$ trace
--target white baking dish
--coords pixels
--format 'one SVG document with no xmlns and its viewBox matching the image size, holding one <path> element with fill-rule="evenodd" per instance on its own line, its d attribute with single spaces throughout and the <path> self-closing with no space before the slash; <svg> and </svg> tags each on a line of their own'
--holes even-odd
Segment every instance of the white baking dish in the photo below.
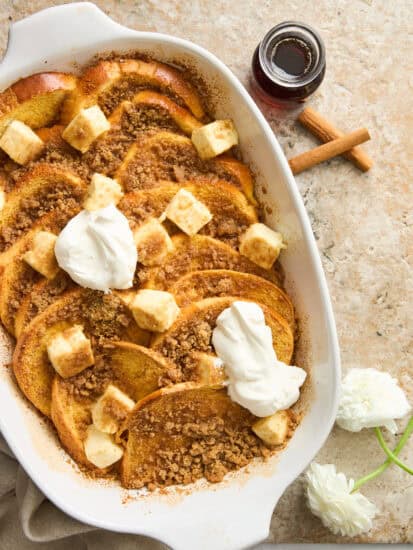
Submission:
<svg viewBox="0 0 413 550">
<path fill-rule="evenodd" d="M 274 506 L 286 488 L 303 470 L 325 441 L 335 418 L 339 378 L 339 353 L 333 315 L 325 279 L 307 215 L 287 162 L 273 133 L 253 101 L 233 74 L 216 57 L 192 43 L 166 35 L 133 31 L 112 21 L 91 3 L 75 3 L 47 9 L 12 25 L 7 52 L 0 66 L 0 88 L 3 89 L 21 77 L 44 70 L 74 71 L 100 52 L 136 49 L 168 62 L 179 60 L 192 66 L 211 87 L 214 116 L 233 118 L 239 133 L 244 157 L 256 171 L 258 184 L 267 183 L 268 193 L 260 199 L 274 211 L 266 222 L 282 231 L 289 245 L 283 256 L 287 288 L 294 299 L 302 329 L 297 362 L 310 368 L 311 391 L 307 393 L 307 413 L 286 450 L 266 464 L 250 466 L 247 472 L 238 472 L 217 486 L 201 483 L 185 493 L 172 490 L 166 495 L 140 495 L 135 491 L 127 491 L 114 484 L 91 481 L 84 478 L 61 449 L 52 430 L 31 408 L 16 388 L 6 364 L 10 361 L 10 347 L 5 333 L 1 334 L 0 427 L 10 446 L 29 475 L 47 497 L 68 514 L 86 523 L 111 530 L 152 536 L 179 550 L 207 549 L 224 550 L 243 548 L 263 540 L 267 535 Z"/>
</svg>

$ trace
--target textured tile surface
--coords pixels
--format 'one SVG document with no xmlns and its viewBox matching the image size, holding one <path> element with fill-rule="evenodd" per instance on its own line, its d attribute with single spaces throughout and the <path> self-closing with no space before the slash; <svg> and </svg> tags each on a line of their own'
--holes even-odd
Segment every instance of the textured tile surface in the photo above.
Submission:
<svg viewBox="0 0 413 550">
<path fill-rule="evenodd" d="M 105 12 L 119 22 L 137 29 L 166 32 L 195 41 L 220 57 L 243 82 L 247 82 L 250 59 L 256 45 L 270 26 L 286 19 L 304 20 L 319 29 L 326 43 L 328 68 L 324 84 L 311 100 L 311 105 L 345 131 L 367 126 L 373 139 L 365 148 L 375 161 L 375 167 L 367 174 L 361 174 L 348 162 L 339 158 L 296 177 L 313 226 L 331 292 L 339 334 L 344 369 L 355 366 L 376 366 L 397 376 L 413 403 L 412 324 L 412 289 L 413 195 L 411 182 L 413 113 L 412 40 L 413 9 L 411 0 L 392 2 L 385 0 L 272 0 L 198 0 L 101 0 L 96 2 Z M 359 539 L 368 542 L 413 542 L 413 479 L 393 467 L 380 478 L 365 487 L 364 493 L 376 502 L 381 512 L 371 536 Z M 274 513 L 270 540 L 274 542 L 346 542 L 332 535 L 304 507 L 302 480 L 297 480 L 282 497 Z M 319 462 L 333 462 L 349 476 L 356 478 L 376 467 L 383 458 L 372 433 L 350 434 L 336 428 L 318 457 Z M 288 158 L 314 145 L 316 141 L 291 118 L 266 110 L 266 115 Z M 44 0 L 3 0 L 0 4 L 0 47 L 5 48 L 9 21 L 16 20 L 48 6 L 61 3 Z M 402 457 L 413 462 L 413 439 Z"/>
</svg>

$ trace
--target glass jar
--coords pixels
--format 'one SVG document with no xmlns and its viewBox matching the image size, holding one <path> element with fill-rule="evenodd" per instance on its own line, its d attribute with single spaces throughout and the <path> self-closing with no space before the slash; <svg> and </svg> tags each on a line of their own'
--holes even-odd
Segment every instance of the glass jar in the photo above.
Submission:
<svg viewBox="0 0 413 550">
<path fill-rule="evenodd" d="M 319 34 L 307 24 L 293 21 L 286 21 L 272 28 L 265 36 L 254 52 L 252 62 L 251 81 L 252 89 L 259 98 L 272 105 L 283 107 L 295 107 L 302 102 L 318 88 L 324 78 L 326 66 L 325 46 Z"/>
</svg>

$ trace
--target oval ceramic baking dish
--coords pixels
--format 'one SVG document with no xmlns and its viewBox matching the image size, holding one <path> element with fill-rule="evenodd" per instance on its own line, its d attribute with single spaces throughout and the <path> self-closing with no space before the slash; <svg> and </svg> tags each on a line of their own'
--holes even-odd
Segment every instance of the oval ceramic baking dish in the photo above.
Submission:
<svg viewBox="0 0 413 550">
<path fill-rule="evenodd" d="M 310 389 L 305 417 L 287 448 L 267 463 L 250 466 L 246 472 L 237 472 L 218 485 L 198 484 L 186 492 L 171 490 L 165 495 L 141 494 L 137 491 L 126 491 L 117 485 L 85 479 L 65 454 L 49 426 L 39 418 L 16 388 L 7 365 L 10 359 L 11 344 L 3 331 L 0 343 L 0 400 L 3 412 L 0 416 L 0 427 L 11 448 L 28 474 L 49 499 L 68 514 L 88 524 L 120 532 L 143 534 L 160 540 L 177 550 L 209 549 L 224 550 L 244 548 L 262 540 L 267 536 L 272 512 L 283 491 L 303 470 L 325 441 L 335 418 L 340 371 L 338 346 L 333 315 L 325 279 L 307 215 L 287 162 L 276 139 L 261 113 L 243 87 L 226 66 L 210 53 L 191 43 L 171 36 L 130 30 L 112 21 L 91 3 L 75 3 L 47 9 L 12 25 L 6 54 L 0 66 L 0 88 L 4 89 L 19 78 L 45 70 L 74 71 L 100 52 L 138 50 L 159 60 L 190 65 L 211 88 L 213 115 L 232 118 L 239 132 L 244 158 L 256 172 L 260 199 L 273 213 L 265 221 L 283 233 L 288 243 L 282 262 L 286 275 L 286 287 L 294 300 L 301 323 L 301 335 L 297 362 L 310 370 Z M 259 188 L 265 181 L 268 192 L 260 197 Z"/>
</svg>

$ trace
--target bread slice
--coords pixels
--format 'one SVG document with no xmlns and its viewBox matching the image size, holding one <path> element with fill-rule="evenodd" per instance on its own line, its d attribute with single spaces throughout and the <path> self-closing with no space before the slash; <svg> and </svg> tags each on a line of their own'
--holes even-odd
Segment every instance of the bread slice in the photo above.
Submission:
<svg viewBox="0 0 413 550">
<path fill-rule="evenodd" d="M 182 309 L 179 316 L 172 326 L 167 331 L 153 336 L 151 344 L 151 348 L 161 353 L 179 366 L 182 370 L 186 379 L 190 379 L 189 371 L 193 368 L 191 354 L 196 351 L 209 353 L 213 352 L 211 341 L 212 332 L 216 325 L 216 320 L 222 311 L 241 298 L 235 297 L 215 297 L 204 299 Z M 263 310 L 266 322 L 271 329 L 273 337 L 273 345 L 279 360 L 289 364 L 294 350 L 294 337 L 288 322 L 273 310 L 263 304 L 257 303 Z M 249 301 L 244 298 L 243 301 Z"/>
<path fill-rule="evenodd" d="M 95 141 L 83 158 L 95 171 L 112 176 L 120 165 L 129 148 L 140 134 L 156 132 L 163 130 L 190 135 L 194 129 L 203 125 L 189 111 L 183 108 L 163 94 L 147 90 L 139 93 L 129 101 L 123 101 L 109 117 L 111 128 Z"/>
<path fill-rule="evenodd" d="M 62 297 L 51 305 L 33 320 L 19 337 L 13 356 L 13 369 L 20 388 L 26 396 L 43 414 L 50 416 L 51 385 L 55 372 L 47 357 L 46 349 L 49 341 L 57 333 L 76 324 L 83 326 L 86 336 L 91 339 L 94 350 L 104 340 L 108 339 L 129 341 L 144 345 L 148 343 L 149 335 L 137 326 L 130 311 L 122 301 L 114 294 L 105 295 L 101 292 L 78 288 L 68 292 Z"/>
<path fill-rule="evenodd" d="M 145 288 L 164 290 L 170 287 L 181 277 L 192 271 L 226 269 L 255 274 L 281 286 L 281 274 L 274 270 L 264 270 L 237 252 L 227 244 L 216 239 L 203 235 L 196 235 L 192 238 L 182 234 L 178 234 L 172 237 L 174 248 L 169 254 L 163 266 L 141 269 L 138 273 L 138 277 Z"/>
<path fill-rule="evenodd" d="M 177 181 L 181 183 L 187 181 L 209 181 L 226 180 L 245 193 L 250 202 L 255 201 L 253 197 L 253 180 L 248 167 L 237 160 L 227 156 L 208 160 L 201 160 L 192 142 L 188 137 L 163 130 L 156 133 L 142 134 L 129 149 L 122 163 L 116 172 L 115 177 L 126 191 L 140 190 L 158 186 L 159 181 Z"/>
<path fill-rule="evenodd" d="M 294 332 L 295 325 L 294 306 L 285 292 L 275 285 L 261 277 L 252 274 L 222 269 L 223 270 L 207 270 L 191 272 L 179 279 L 167 290 L 174 294 L 178 307 L 184 307 L 203 299 L 213 297 L 237 296 L 241 299 L 247 299 L 267 306 L 286 320 Z"/>
<path fill-rule="evenodd" d="M 109 384 L 113 384 L 132 399 L 138 401 L 155 390 L 159 389 L 160 384 L 172 383 L 176 375 L 176 369 L 164 357 L 150 349 L 127 342 L 110 342 L 102 348 L 94 366 L 88 370 L 89 377 L 83 373 L 70 379 L 65 380 L 56 375 L 52 384 L 51 417 L 57 430 L 60 440 L 67 451 L 77 462 L 95 470 L 95 466 L 87 460 L 84 450 L 84 442 L 87 427 L 92 423 L 92 419 L 90 410 L 92 406 L 103 393 Z"/>
<path fill-rule="evenodd" d="M 106 116 L 110 115 L 121 101 L 132 98 L 140 90 L 148 88 L 163 92 L 188 108 L 196 118 L 202 119 L 205 115 L 201 100 L 196 90 L 185 78 L 181 71 L 170 66 L 156 61 L 147 61 L 131 59 L 121 60 L 103 60 L 85 70 L 82 76 L 79 80 L 76 92 L 65 103 L 62 115 L 63 124 L 66 124 L 82 109 L 98 103 Z"/>
<path fill-rule="evenodd" d="M 190 137 L 194 129 L 200 128 L 203 124 L 186 109 L 182 107 L 165 95 L 151 90 L 140 91 L 128 101 L 124 101 L 114 110 L 109 119 L 112 125 L 119 123 L 121 119 L 126 111 L 140 108 L 149 110 L 148 116 L 146 117 L 146 121 L 141 123 L 142 125 L 146 122 L 149 126 L 155 122 L 151 118 L 151 111 L 155 116 L 157 113 L 157 127 L 161 126 L 166 123 L 161 118 L 168 119 L 174 122 L 177 128 Z"/>
<path fill-rule="evenodd" d="M 75 76 L 68 74 L 56 72 L 46 72 L 32 75 L 16 82 L 0 94 L 0 136 L 11 119 L 18 119 L 34 129 L 49 125 L 58 120 L 63 102 L 71 95 L 76 87 L 77 80 Z"/>
<path fill-rule="evenodd" d="M 17 302 L 18 306 L 17 310 L 14 315 L 14 334 L 18 339 L 23 331 L 34 318 L 41 313 L 48 307 L 57 300 L 66 292 L 72 289 L 76 286 L 67 273 L 61 269 L 56 276 L 50 280 L 41 277 L 38 281 L 29 286 L 27 291 L 23 298 Z"/>
<path fill-rule="evenodd" d="M 0 253 L 5 252 L 18 239 L 25 233 L 44 215 L 54 209 L 69 210 L 82 203 L 87 191 L 87 185 L 82 179 L 68 170 L 52 164 L 40 163 L 21 176 L 16 186 L 8 195 L 0 220 Z"/>
<path fill-rule="evenodd" d="M 212 482 L 220 482 L 228 472 L 243 467 L 254 458 L 268 456 L 270 452 L 252 431 L 251 426 L 255 418 L 250 412 L 231 400 L 224 389 L 187 383 L 183 383 L 156 391 L 138 402 L 127 421 L 128 439 L 125 452 L 121 464 L 121 482 L 128 489 L 137 489 L 146 486 L 150 489 L 180 484 L 189 484 L 203 477 Z"/>
<path fill-rule="evenodd" d="M 215 183 L 187 183 L 183 188 L 191 193 L 208 208 L 212 215 L 212 220 L 201 229 L 200 233 L 220 239 L 235 247 L 238 246 L 238 239 L 249 226 L 258 220 L 255 210 L 247 201 L 243 193 L 227 182 L 219 181 Z M 158 188 L 132 192 L 125 195 L 117 206 L 128 218 L 133 228 L 140 225 L 149 218 L 153 217 L 158 218 L 163 214 L 169 204 L 181 187 L 177 184 L 165 182 Z M 177 232 L 177 227 L 171 223 L 168 229 L 170 233 Z"/>
<path fill-rule="evenodd" d="M 79 212 L 80 206 L 76 206 L 67 210 L 54 210 L 43 216 L 35 226 L 20 238 L 16 242 L 14 246 L 6 252 L 7 260 L 2 267 L 0 283 L 0 317 L 4 325 L 10 334 L 16 335 L 15 328 L 15 318 L 18 310 L 25 299 L 30 295 L 33 288 L 41 281 L 48 281 L 42 275 L 33 269 L 24 261 L 23 256 L 31 247 L 34 237 L 38 231 L 47 231 L 56 234 L 58 234 L 71 218 Z M 60 271 L 55 280 L 60 280 L 66 276 Z"/>
</svg>

